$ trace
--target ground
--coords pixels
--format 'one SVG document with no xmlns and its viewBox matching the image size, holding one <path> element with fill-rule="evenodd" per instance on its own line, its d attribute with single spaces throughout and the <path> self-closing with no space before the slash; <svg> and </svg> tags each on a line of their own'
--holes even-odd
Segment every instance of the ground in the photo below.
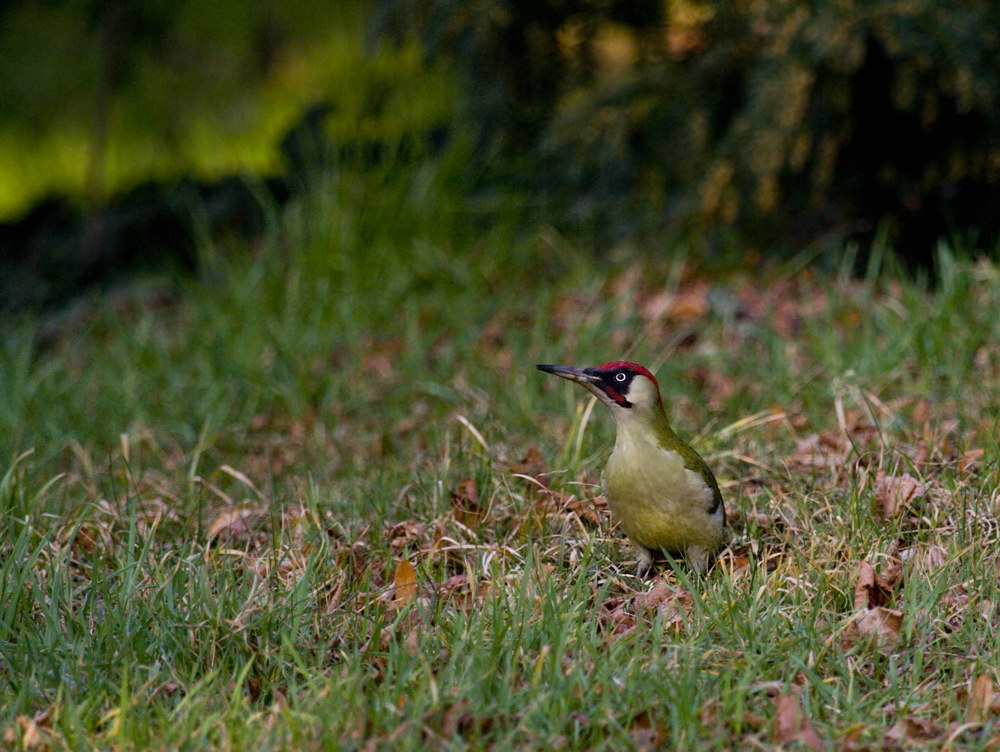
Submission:
<svg viewBox="0 0 1000 752">
<path fill-rule="evenodd" d="M 3 332 L 0 409 L 0 637 L 3 739 L 9 748 L 480 749 L 838 748 L 997 748 L 1000 615 L 997 429 L 1000 400 L 1000 277 L 994 265 L 941 257 L 933 286 L 884 267 L 866 276 L 774 269 L 765 275 L 708 274 L 682 262 L 544 262 L 537 246 L 516 252 L 533 263 L 522 278 L 504 258 L 505 236 L 480 241 L 476 255 L 416 244 L 372 267 L 372 255 L 304 256 L 310 240 L 290 222 L 276 242 L 285 255 L 256 251 L 237 264 L 206 253 L 200 278 L 164 295 L 162 280 L 92 300 L 53 319 L 11 322 Z M 613 422 L 579 390 L 535 371 L 535 362 L 592 364 L 627 356 L 656 372 L 673 426 L 703 454 L 719 478 L 736 539 L 704 578 L 668 563 L 650 583 L 634 579 L 634 555 L 607 511 L 597 482 L 613 438 Z M 392 311 L 368 294 L 379 284 Z"/>
</svg>

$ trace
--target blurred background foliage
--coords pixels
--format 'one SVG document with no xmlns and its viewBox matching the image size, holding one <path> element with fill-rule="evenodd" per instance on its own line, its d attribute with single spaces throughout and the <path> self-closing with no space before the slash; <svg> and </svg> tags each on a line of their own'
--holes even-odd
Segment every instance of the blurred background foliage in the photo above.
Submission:
<svg viewBox="0 0 1000 752">
<path fill-rule="evenodd" d="M 434 182 L 432 218 L 443 205 L 460 215 L 470 238 L 500 223 L 550 226 L 577 245 L 602 250 L 633 244 L 657 253 L 682 248 L 695 256 L 754 264 L 765 255 L 838 255 L 847 242 L 888 244 L 914 265 L 928 263 L 940 238 L 961 251 L 994 253 L 1000 219 L 1000 1 L 820 0 L 808 3 L 779 0 L 544 0 L 404 0 L 193 3 L 158 0 L 12 1 L 0 9 L 0 220 L 0 275 L 18 282 L 0 290 L 0 307 L 44 304 L 102 272 L 152 256 L 177 256 L 183 269 L 197 267 L 197 241 L 234 232 L 245 239 L 263 233 L 278 207 L 335 185 L 340 193 L 411 210 Z M 85 271 L 69 282 L 52 281 L 64 257 L 82 258 Z"/>
<path fill-rule="evenodd" d="M 924 261 L 942 236 L 973 246 L 995 243 L 1000 215 L 1000 4 L 990 0 L 951 3 L 932 0 L 817 0 L 811 3 L 770 0 L 523 2 L 516 0 L 383 0 L 380 30 L 398 40 L 418 38 L 431 59 L 448 61 L 466 79 L 462 107 L 490 170 L 506 179 L 527 182 L 560 223 L 615 237 L 642 229 L 671 230 L 702 249 L 731 245 L 744 250 L 789 249 L 856 236 L 870 242 L 880 225 L 893 245 L 917 262 Z"/>
<path fill-rule="evenodd" d="M 294 0 L 279 4 L 235 0 L 214 4 L 152 0 L 71 0 L 67 2 L 13 1 L 0 10 L 0 49 L 5 75 L 0 78 L 0 128 L 4 169 L 0 181 L 0 215 L 11 218 L 40 197 L 58 191 L 99 203 L 133 185 L 158 177 L 216 177 L 245 171 L 269 176 L 283 170 L 279 147 L 284 134 L 316 103 L 335 103 L 339 109 L 331 133 L 349 133 L 351 138 L 400 137 L 449 111 L 453 97 L 449 82 L 428 68 L 416 47 L 404 45 L 370 55 L 364 40 L 365 3 Z M 386 108 L 373 120 L 370 99 L 396 95 L 404 108 Z"/>
</svg>

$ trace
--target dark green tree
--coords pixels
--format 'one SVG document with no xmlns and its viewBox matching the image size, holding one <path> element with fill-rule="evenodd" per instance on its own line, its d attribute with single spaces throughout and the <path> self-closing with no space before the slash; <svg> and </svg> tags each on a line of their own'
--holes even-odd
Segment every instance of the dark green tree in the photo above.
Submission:
<svg viewBox="0 0 1000 752">
<path fill-rule="evenodd" d="M 942 236 L 959 234 L 979 246 L 995 243 L 1000 216 L 1000 2 L 989 0 L 944 3 L 933 0 L 816 0 L 804 3 L 781 0 L 659 0 L 641 3 L 492 0 L 384 0 L 378 29 L 386 37 L 420 36 L 429 56 L 450 61 L 467 81 L 462 117 L 482 146 L 482 174 L 528 186 L 561 224 L 600 228 L 611 239 L 638 226 L 671 228 L 705 248 L 727 243 L 797 247 L 820 238 L 871 237 L 880 225 L 903 252 L 918 261 Z"/>
</svg>

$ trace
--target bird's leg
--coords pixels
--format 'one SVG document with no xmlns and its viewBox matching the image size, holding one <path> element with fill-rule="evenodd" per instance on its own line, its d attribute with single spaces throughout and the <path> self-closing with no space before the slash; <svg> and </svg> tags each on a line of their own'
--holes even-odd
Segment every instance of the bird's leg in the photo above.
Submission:
<svg viewBox="0 0 1000 752">
<path fill-rule="evenodd" d="M 638 579 L 642 580 L 646 579 L 646 576 L 652 572 L 653 560 L 653 555 L 651 551 L 643 546 L 639 545 L 634 545 L 639 558 L 636 575 Z"/>
<path fill-rule="evenodd" d="M 707 570 L 710 552 L 701 546 L 689 546 L 685 553 L 686 558 L 692 570 L 699 575 L 704 574 Z"/>
</svg>

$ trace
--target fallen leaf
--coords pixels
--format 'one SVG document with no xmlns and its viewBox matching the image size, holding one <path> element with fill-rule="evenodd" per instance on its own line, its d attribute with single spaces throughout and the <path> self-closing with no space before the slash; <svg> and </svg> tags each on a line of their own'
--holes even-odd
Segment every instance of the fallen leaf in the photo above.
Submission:
<svg viewBox="0 0 1000 752">
<path fill-rule="evenodd" d="M 912 717 L 904 717 L 895 723 L 885 734 L 884 741 L 889 742 L 891 746 L 899 746 L 905 741 L 917 742 L 933 740 L 941 734 L 940 729 L 930 721 Z"/>
<path fill-rule="evenodd" d="M 607 509 L 607 502 L 604 496 L 599 496 L 588 499 L 578 499 L 574 496 L 565 501 L 565 508 L 576 514 L 581 518 L 596 526 L 600 526 L 600 511 Z"/>
<path fill-rule="evenodd" d="M 748 729 L 755 732 L 759 731 L 767 726 L 767 720 L 744 708 L 736 718 L 725 713 L 721 713 L 728 727 L 735 733 L 743 733 Z M 721 702 L 716 698 L 705 703 L 700 710 L 699 717 L 701 724 L 707 728 L 712 728 L 718 726 L 720 721 Z"/>
<path fill-rule="evenodd" d="M 602 603 L 602 609 L 599 616 L 600 624 L 611 629 L 611 638 L 617 638 L 631 632 L 636 626 L 636 616 L 627 609 L 631 601 L 623 596 L 617 596 L 608 599 Z"/>
<path fill-rule="evenodd" d="M 672 296 L 668 291 L 664 290 L 650 296 L 640 304 L 640 309 L 642 317 L 648 322 L 655 321 L 666 315 L 670 307 L 672 300 Z"/>
<path fill-rule="evenodd" d="M 236 509 L 228 509 L 219 514 L 209 526 L 207 533 L 208 540 L 212 540 L 218 537 L 222 537 L 228 540 L 236 538 L 245 539 L 249 538 L 252 533 L 248 520 L 254 512 L 252 508 L 244 507 Z"/>
<path fill-rule="evenodd" d="M 783 551 L 767 546 L 750 545 L 737 548 L 728 548 L 719 555 L 716 566 L 720 567 L 722 571 L 729 573 L 734 580 L 738 579 L 748 573 L 750 564 L 755 561 L 758 568 L 762 567 L 768 572 L 773 572 L 782 564 L 787 555 Z"/>
<path fill-rule="evenodd" d="M 410 562 L 406 559 L 401 559 L 398 564 L 396 570 L 394 580 L 395 593 L 393 602 L 396 608 L 403 608 L 414 600 L 416 593 L 416 571 Z"/>
<path fill-rule="evenodd" d="M 476 504 L 479 499 L 477 486 L 474 478 L 467 478 L 459 483 L 456 491 L 452 491 L 452 497 L 457 498 L 467 503 Z"/>
<path fill-rule="evenodd" d="M 989 676 L 984 674 L 976 678 L 973 682 L 969 692 L 968 705 L 968 720 L 977 723 L 984 723 L 989 717 L 992 710 L 994 695 L 993 683 Z"/>
<path fill-rule="evenodd" d="M 453 704 L 427 711 L 422 718 L 426 728 L 438 730 L 440 737 L 446 740 L 451 740 L 457 736 L 461 737 L 471 733 L 482 735 L 488 733 L 496 721 L 501 720 L 502 716 L 497 718 L 487 715 L 476 715 L 470 708 L 470 701 L 464 697 Z"/>
<path fill-rule="evenodd" d="M 480 505 L 476 481 L 472 478 L 467 478 L 459 483 L 457 489 L 451 492 L 452 506 L 455 519 L 460 523 L 473 530 L 477 529 L 485 516 L 485 512 Z"/>
<path fill-rule="evenodd" d="M 797 741 L 816 751 L 826 749 L 826 745 L 819 737 L 801 709 L 798 696 L 794 694 L 780 694 L 775 699 L 776 706 L 774 728 L 774 740 L 782 745 Z"/>
<path fill-rule="evenodd" d="M 898 639 L 902 624 L 903 611 L 880 607 L 875 607 L 859 612 L 848 624 L 842 638 L 842 646 L 846 650 L 865 640 L 871 640 L 884 652 L 891 650 Z"/>
<path fill-rule="evenodd" d="M 600 513 L 607 508 L 607 502 L 604 496 L 599 496 L 588 499 L 579 499 L 574 495 L 570 495 L 557 491 L 547 489 L 540 494 L 538 501 L 539 506 L 550 513 L 559 513 L 572 512 L 582 519 L 596 526 L 600 526 L 601 520 Z"/>
<path fill-rule="evenodd" d="M 680 587 L 662 583 L 657 585 L 649 591 L 635 596 L 635 612 L 647 614 L 652 610 L 661 617 L 664 628 L 680 629 L 690 617 L 694 607 L 694 599 L 690 593 Z"/>
<path fill-rule="evenodd" d="M 21 715 L 16 718 L 16 725 L 9 727 L 5 732 L 3 737 L 4 743 L 13 747 L 18 745 L 18 734 L 17 727 L 20 727 L 20 749 L 32 749 L 44 745 L 47 750 L 51 743 L 52 730 L 51 707 L 37 713 L 32 717 Z"/>
<path fill-rule="evenodd" d="M 74 548 L 78 548 L 87 554 L 93 554 L 98 547 L 100 541 L 106 548 L 110 548 L 109 542 L 110 536 L 108 531 L 105 526 L 95 524 L 89 521 L 85 521 L 77 527 L 75 537 L 71 538 L 68 534 L 64 537 L 64 541 L 70 543 Z"/>
<path fill-rule="evenodd" d="M 670 303 L 667 312 L 668 318 L 679 324 L 690 323 L 701 318 L 710 312 L 711 307 L 708 301 L 709 285 L 703 282 L 697 282 L 679 290 Z"/>
<path fill-rule="evenodd" d="M 960 466 L 963 471 L 968 471 L 971 469 L 981 460 L 985 453 L 983 449 L 973 449 L 964 452 L 960 459 Z"/>
<path fill-rule="evenodd" d="M 362 356 L 361 368 L 367 376 L 372 376 L 383 381 L 389 381 L 395 372 L 395 363 L 392 357 L 386 353 L 382 352 L 368 352 Z"/>
<path fill-rule="evenodd" d="M 20 716 L 16 719 L 20 725 L 22 730 L 21 737 L 21 744 L 24 749 L 31 749 L 42 744 L 43 740 L 35 721 L 25 716 Z"/>
<path fill-rule="evenodd" d="M 909 565 L 910 569 L 920 572 L 923 576 L 939 576 L 939 570 L 947 564 L 947 554 L 943 548 L 939 546 L 920 543 L 915 546 L 899 551 L 899 557 L 902 562 Z"/>
<path fill-rule="evenodd" d="M 419 617 L 415 612 L 411 612 L 411 615 L 404 625 L 406 634 L 402 642 L 403 647 L 410 655 L 418 655 L 421 634 Z"/>
<path fill-rule="evenodd" d="M 813 434 L 803 439 L 796 441 L 796 448 L 789 459 L 789 464 L 802 469 L 816 469 L 827 468 L 838 469 L 843 466 L 850 446 L 840 435 L 831 431 L 827 431 L 820 434 Z"/>
<path fill-rule="evenodd" d="M 631 729 L 630 734 L 632 741 L 632 748 L 637 752 L 653 752 L 661 747 L 663 737 L 658 730 L 650 727 L 639 727 Z"/>
<path fill-rule="evenodd" d="M 407 520 L 392 526 L 387 532 L 387 537 L 390 548 L 395 552 L 398 552 L 423 535 L 425 530 L 425 525 L 414 520 Z"/>
<path fill-rule="evenodd" d="M 450 604 L 459 609 L 469 611 L 483 602 L 493 586 L 487 581 L 478 581 L 468 573 L 450 576 L 436 587 L 438 594 Z"/>
<path fill-rule="evenodd" d="M 877 475 L 874 487 L 874 497 L 882 519 L 889 520 L 894 519 L 900 515 L 902 511 L 910 506 L 912 501 L 924 495 L 926 491 L 926 486 L 908 474 L 901 476 L 888 476 L 881 472 Z"/>
<path fill-rule="evenodd" d="M 889 604 L 892 600 L 892 590 L 890 585 L 876 573 L 871 564 L 866 560 L 861 560 L 859 567 L 858 578 L 854 592 L 854 608 L 866 608 L 871 609 Z"/>
<path fill-rule="evenodd" d="M 533 478 L 539 482 L 543 487 L 548 487 L 548 477 L 546 465 L 544 458 L 536 446 L 531 445 L 526 454 L 521 460 L 511 466 L 511 472 Z"/>
<path fill-rule="evenodd" d="M 745 546 L 737 550 L 727 549 L 717 558 L 717 565 L 730 575 L 733 580 L 745 575 L 751 562 L 750 554 L 751 550 L 749 546 Z"/>
<path fill-rule="evenodd" d="M 655 709 L 647 709 L 634 716 L 628 724 L 629 733 L 632 739 L 633 749 L 637 752 L 643 751 L 650 752 L 660 749 L 666 735 L 666 731 L 662 722 L 657 719 Z"/>
<path fill-rule="evenodd" d="M 698 364 L 688 371 L 689 378 L 696 386 L 699 392 L 704 395 L 709 409 L 716 410 L 722 409 L 726 401 L 741 387 L 737 380 L 727 375 L 718 369 Z"/>
</svg>

